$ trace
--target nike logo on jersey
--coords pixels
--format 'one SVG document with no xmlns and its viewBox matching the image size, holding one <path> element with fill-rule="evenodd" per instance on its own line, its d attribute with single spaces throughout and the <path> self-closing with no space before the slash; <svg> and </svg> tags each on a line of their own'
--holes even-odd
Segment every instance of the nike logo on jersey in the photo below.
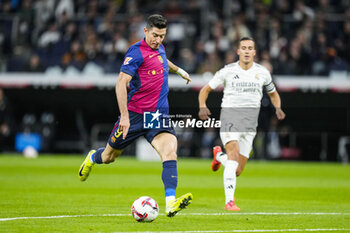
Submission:
<svg viewBox="0 0 350 233">
<path fill-rule="evenodd" d="M 148 58 L 151 58 L 155 56 L 156 55 L 158 54 L 153 54 L 148 56 L 150 57 Z"/>
<path fill-rule="evenodd" d="M 123 64 L 126 65 L 130 64 L 128 63 L 134 58 L 131 57 L 126 57 Z"/>
</svg>

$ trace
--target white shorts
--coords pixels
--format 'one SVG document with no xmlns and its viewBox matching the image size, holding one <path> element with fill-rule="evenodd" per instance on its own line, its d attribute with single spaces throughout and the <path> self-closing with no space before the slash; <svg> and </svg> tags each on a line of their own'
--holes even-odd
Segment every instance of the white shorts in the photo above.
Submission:
<svg viewBox="0 0 350 233">
<path fill-rule="evenodd" d="M 254 137 L 255 139 L 256 132 L 220 132 L 220 136 L 223 144 L 224 146 L 229 142 L 234 140 L 238 141 L 240 152 L 240 154 L 244 156 L 249 159 L 250 151 L 251 153 Z"/>
<path fill-rule="evenodd" d="M 255 137 L 256 133 L 257 122 L 260 108 L 222 108 L 220 118 L 221 122 L 220 135 L 223 145 L 225 145 L 230 141 L 237 140 L 240 150 L 240 154 L 248 158 L 252 148 L 253 141 Z"/>
</svg>

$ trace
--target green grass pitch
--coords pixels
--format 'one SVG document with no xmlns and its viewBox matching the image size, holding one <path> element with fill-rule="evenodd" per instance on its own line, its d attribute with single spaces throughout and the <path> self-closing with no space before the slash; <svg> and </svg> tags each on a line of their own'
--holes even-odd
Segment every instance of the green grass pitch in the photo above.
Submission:
<svg viewBox="0 0 350 233">
<path fill-rule="evenodd" d="M 224 210 L 223 168 L 214 173 L 210 169 L 210 160 L 178 159 L 179 180 L 177 194 L 181 195 L 191 191 L 195 197 L 192 204 L 173 218 L 165 217 L 164 194 L 161 173 L 161 162 L 140 162 L 131 157 L 121 157 L 112 164 L 95 166 L 87 182 L 80 182 L 77 176 L 78 168 L 85 157 L 68 155 L 63 156 L 43 155 L 36 159 L 26 159 L 17 155 L 0 155 L 0 232 L 179 232 L 345 232 L 350 232 L 350 166 L 336 163 L 274 162 L 249 161 L 244 172 L 237 180 L 236 203 L 241 208 L 240 212 L 233 213 Z M 152 196 L 160 205 L 160 215 L 153 223 L 138 223 L 132 218 L 130 209 L 134 199 L 144 195 Z"/>
</svg>

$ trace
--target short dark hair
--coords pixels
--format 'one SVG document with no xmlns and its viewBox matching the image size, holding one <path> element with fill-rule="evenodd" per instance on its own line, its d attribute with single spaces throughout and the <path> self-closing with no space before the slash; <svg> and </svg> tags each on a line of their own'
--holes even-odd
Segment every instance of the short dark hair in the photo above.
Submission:
<svg viewBox="0 0 350 233">
<path fill-rule="evenodd" d="M 238 47 L 240 46 L 241 41 L 244 41 L 249 40 L 254 42 L 254 48 L 256 48 L 255 44 L 256 44 L 253 38 L 251 37 L 245 36 L 247 37 L 243 37 L 239 40 Z"/>
<path fill-rule="evenodd" d="M 150 29 L 154 27 L 161 29 L 166 28 L 167 26 L 167 19 L 163 16 L 158 14 L 154 14 L 150 16 L 149 16 L 147 20 L 147 29 Z"/>
</svg>

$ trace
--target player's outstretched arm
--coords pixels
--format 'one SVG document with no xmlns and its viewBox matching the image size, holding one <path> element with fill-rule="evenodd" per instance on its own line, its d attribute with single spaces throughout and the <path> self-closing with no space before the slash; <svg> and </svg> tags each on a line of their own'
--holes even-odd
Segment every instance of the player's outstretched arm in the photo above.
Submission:
<svg viewBox="0 0 350 233">
<path fill-rule="evenodd" d="M 273 91 L 275 92 L 269 93 L 268 94 L 270 98 L 271 102 L 275 108 L 276 109 L 276 113 L 275 111 L 278 120 L 282 120 L 284 119 L 286 115 L 285 114 L 281 108 L 281 100 L 278 92 L 277 91 Z"/>
<path fill-rule="evenodd" d="M 125 139 L 128 132 L 130 126 L 129 115 L 127 107 L 127 86 L 130 81 L 132 78 L 131 76 L 123 72 L 120 72 L 116 85 L 115 89 L 119 108 L 121 116 L 120 119 L 119 126 L 119 130 L 124 133 L 123 134 L 123 139 Z"/>
<path fill-rule="evenodd" d="M 186 84 L 190 84 L 188 83 L 191 82 L 191 79 L 189 75 L 186 71 L 172 63 L 169 59 L 168 61 L 169 69 L 170 72 L 174 72 L 181 76 L 181 77 L 187 81 Z"/>
<path fill-rule="evenodd" d="M 198 99 L 199 101 L 199 111 L 198 115 L 201 120 L 207 120 L 211 114 L 210 110 L 208 109 L 206 105 L 206 101 L 210 92 L 212 91 L 212 88 L 207 84 L 200 90 Z"/>
</svg>

